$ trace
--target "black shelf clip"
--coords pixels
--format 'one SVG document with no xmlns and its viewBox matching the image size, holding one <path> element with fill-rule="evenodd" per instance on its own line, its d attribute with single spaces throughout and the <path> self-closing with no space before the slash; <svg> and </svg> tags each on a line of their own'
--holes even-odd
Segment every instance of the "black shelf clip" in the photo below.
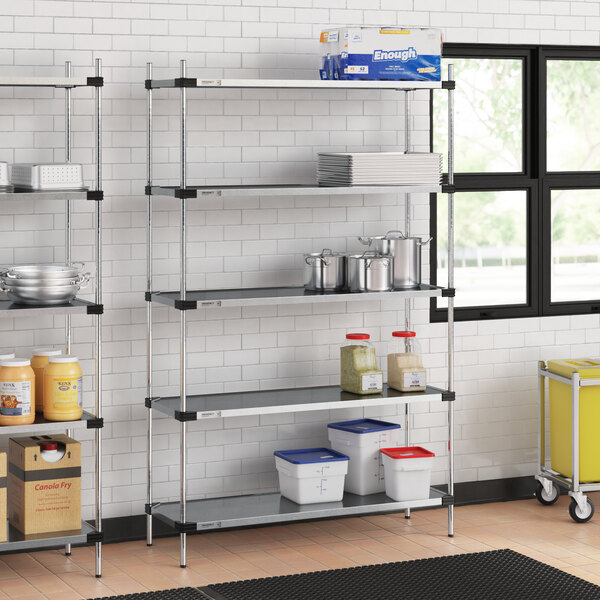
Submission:
<svg viewBox="0 0 600 600">
<path fill-rule="evenodd" d="M 442 498 L 442 506 L 447 506 L 454 505 L 455 501 L 455 499 L 453 495 L 445 494 Z"/>
<path fill-rule="evenodd" d="M 104 425 L 104 419 L 100 417 L 101 418 L 97 417 L 87 420 L 87 428 L 90 429 L 102 429 Z"/>
<path fill-rule="evenodd" d="M 146 185 L 145 188 L 145 195 L 147 196 L 151 196 L 152 194 L 152 186 L 148 185 Z"/>
<path fill-rule="evenodd" d="M 446 81 L 442 81 L 442 89 L 454 90 L 456 86 L 454 80 L 450 80 Z"/>
<path fill-rule="evenodd" d="M 178 533 L 193 533 L 197 531 L 197 527 L 195 523 L 187 522 L 183 523 L 179 521 L 174 522 L 174 526 Z"/>
<path fill-rule="evenodd" d="M 104 195 L 102 190 L 88 190 L 87 193 L 87 200 L 96 201 L 101 201 L 104 199 Z"/>
<path fill-rule="evenodd" d="M 445 288 L 443 289 L 442 290 L 442 297 L 455 297 L 456 293 L 456 289 L 454 288 Z"/>
<path fill-rule="evenodd" d="M 103 537 L 103 532 L 99 532 L 95 531 L 96 532 L 91 532 L 87 534 L 87 543 L 90 544 L 101 542 L 103 541 L 104 535 Z"/>
<path fill-rule="evenodd" d="M 174 303 L 174 307 L 179 310 L 193 310 L 197 309 L 197 301 L 193 300 L 187 300 L 175 299 Z"/>
<path fill-rule="evenodd" d="M 162 398 L 159 396 L 155 397 L 146 397 L 145 400 L 145 407 L 148 408 L 152 408 L 152 404 L 155 402 L 160 400 Z"/>
<path fill-rule="evenodd" d="M 104 78 L 102 77 L 87 77 L 87 86 L 96 87 L 103 87 L 104 83 Z"/>
<path fill-rule="evenodd" d="M 197 87 L 197 78 L 174 78 L 174 86 L 180 88 L 193 88 Z"/>
<path fill-rule="evenodd" d="M 456 186 L 453 184 L 442 183 L 442 193 L 448 194 L 455 193 L 456 191 Z"/>
<path fill-rule="evenodd" d="M 145 514 L 150 515 L 152 515 L 152 510 L 160 506 L 161 503 L 159 502 L 154 502 L 156 503 L 148 504 L 146 502 L 145 507 Z"/>
<path fill-rule="evenodd" d="M 174 197 L 180 199 L 197 198 L 197 190 L 188 188 L 176 188 L 174 191 Z"/>
<path fill-rule="evenodd" d="M 446 390 L 442 391 L 442 401 L 455 401 L 456 397 L 456 393 L 453 391 L 449 391 Z"/>
<path fill-rule="evenodd" d="M 148 90 L 152 89 L 152 80 L 150 79 L 146 79 L 145 82 L 145 89 Z"/>
<path fill-rule="evenodd" d="M 92 315 L 100 315 L 104 314 L 104 309 L 103 304 L 95 304 L 87 306 L 87 314 Z"/>
<path fill-rule="evenodd" d="M 197 413 L 192 411 L 184 411 L 174 410 L 174 417 L 176 421 L 183 422 L 188 422 L 197 420 Z"/>
<path fill-rule="evenodd" d="M 147 302 L 151 302 L 152 300 L 152 293 L 147 291 L 145 293 L 145 301 Z"/>
</svg>

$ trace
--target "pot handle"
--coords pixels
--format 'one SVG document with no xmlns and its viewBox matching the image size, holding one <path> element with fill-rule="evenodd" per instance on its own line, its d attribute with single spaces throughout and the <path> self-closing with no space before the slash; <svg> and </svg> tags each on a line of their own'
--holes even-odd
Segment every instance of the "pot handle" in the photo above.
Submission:
<svg viewBox="0 0 600 600">
<path fill-rule="evenodd" d="M 367 246 L 371 246 L 372 243 L 374 238 L 370 237 L 367 237 L 359 236 L 358 239 L 360 243 Z"/>
<path fill-rule="evenodd" d="M 400 239 L 406 239 L 406 236 L 402 231 L 398 230 L 389 230 L 385 235 L 385 239 L 387 239 L 389 234 L 395 233 L 400 234 Z"/>
<path fill-rule="evenodd" d="M 79 275 L 77 281 L 72 285 L 77 285 L 81 288 L 85 288 L 89 282 L 90 278 L 90 274 L 89 272 L 87 273 L 83 273 Z"/>
<path fill-rule="evenodd" d="M 390 263 L 390 259 L 388 257 L 382 256 L 383 257 L 378 257 L 386 260 L 382 260 L 382 264 L 387 267 L 389 267 Z M 367 259 L 366 264 L 366 269 L 370 269 L 373 263 L 373 260 L 371 260 Z"/>
<path fill-rule="evenodd" d="M 433 238 L 434 237 L 430 236 L 425 240 L 420 240 L 418 243 L 419 246 L 424 246 L 430 243 L 433 239 Z"/>
<path fill-rule="evenodd" d="M 323 257 L 319 256 L 306 256 L 305 259 L 305 263 L 310 266 L 314 266 L 315 265 L 317 261 L 319 261 L 324 264 L 327 264 Z"/>
</svg>

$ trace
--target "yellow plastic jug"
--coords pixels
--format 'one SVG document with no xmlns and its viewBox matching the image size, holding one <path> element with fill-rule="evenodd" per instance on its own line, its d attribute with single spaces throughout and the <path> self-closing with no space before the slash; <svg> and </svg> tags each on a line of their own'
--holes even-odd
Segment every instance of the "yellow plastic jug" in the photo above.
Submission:
<svg viewBox="0 0 600 600">
<path fill-rule="evenodd" d="M 598 386 L 581 387 L 579 397 L 580 401 L 579 412 L 579 479 L 583 482 L 600 482 L 600 361 L 588 358 L 578 359 L 551 360 L 546 363 L 551 372 L 571 378 L 574 373 L 578 373 L 581 379 L 598 379 Z M 550 417 L 551 468 L 566 477 L 572 477 L 572 401 L 570 385 L 550 379 L 549 383 Z"/>
<path fill-rule="evenodd" d="M 58 356 L 50 356 L 44 372 L 43 412 L 46 419 L 53 421 L 70 421 L 82 419 L 82 372 L 77 357 L 69 355 L 60 355 Z"/>
</svg>

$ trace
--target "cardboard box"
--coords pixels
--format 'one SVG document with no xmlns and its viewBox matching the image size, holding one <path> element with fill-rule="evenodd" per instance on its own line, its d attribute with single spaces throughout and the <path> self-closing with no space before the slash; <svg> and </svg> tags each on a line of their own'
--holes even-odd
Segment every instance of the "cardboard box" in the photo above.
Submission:
<svg viewBox="0 0 600 600">
<path fill-rule="evenodd" d="M 81 444 L 61 433 L 60 435 L 11 438 L 9 442 L 8 469 L 8 511 L 10 524 L 25 535 L 54 532 L 81 530 Z M 47 462 L 42 455 L 42 445 L 48 442 L 56 442 L 62 457 L 56 462 Z"/>
<path fill-rule="evenodd" d="M 398 27 L 350 27 L 330 29 L 322 32 L 320 37 L 322 57 L 321 79 L 361 80 L 439 81 L 441 77 L 441 59 L 442 39 L 440 30 L 428 28 L 408 28 Z"/>
<path fill-rule="evenodd" d="M 0 452 L 0 542 L 7 542 L 7 464 L 7 454 L 4 452 Z"/>
</svg>

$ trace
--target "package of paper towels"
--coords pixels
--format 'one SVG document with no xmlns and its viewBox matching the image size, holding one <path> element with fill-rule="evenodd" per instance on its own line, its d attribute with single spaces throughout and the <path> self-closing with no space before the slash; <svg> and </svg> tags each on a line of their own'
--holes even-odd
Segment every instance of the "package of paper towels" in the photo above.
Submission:
<svg viewBox="0 0 600 600">
<path fill-rule="evenodd" d="M 441 55 L 442 39 L 440 30 L 428 28 L 376 27 L 343 27 L 323 31 L 320 38 L 322 53 L 321 79 L 362 80 L 440 81 L 441 77 Z"/>
</svg>

